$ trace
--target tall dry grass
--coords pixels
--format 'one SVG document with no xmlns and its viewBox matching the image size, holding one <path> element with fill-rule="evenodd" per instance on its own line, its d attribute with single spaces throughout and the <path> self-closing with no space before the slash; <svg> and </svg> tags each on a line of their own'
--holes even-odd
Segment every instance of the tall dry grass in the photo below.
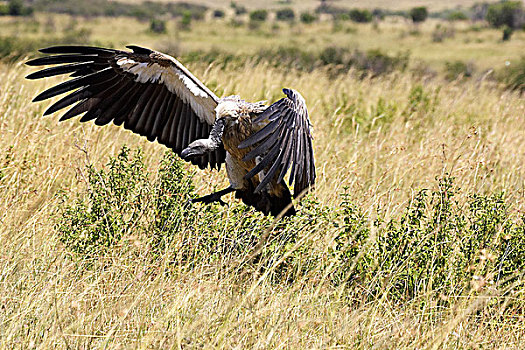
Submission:
<svg viewBox="0 0 525 350">
<path fill-rule="evenodd" d="M 164 148 L 115 127 L 101 128 L 73 121 L 57 125 L 57 116 L 41 117 L 45 104 L 30 104 L 35 93 L 54 82 L 29 83 L 22 77 L 30 71 L 20 63 L 0 66 L 0 194 L 0 347 L 7 348 L 310 348 L 438 349 L 447 348 L 520 348 L 525 339 L 524 316 L 497 317 L 485 308 L 499 296 L 491 289 L 458 298 L 445 309 L 431 302 L 424 308 L 425 295 L 401 304 L 380 293 L 373 301 L 359 302 L 362 291 L 329 284 L 323 277 L 335 266 L 296 275 L 294 280 L 276 283 L 270 277 L 282 261 L 309 242 L 322 256 L 328 236 L 322 227 L 313 227 L 264 271 L 248 264 L 249 251 L 224 265 L 221 261 L 202 261 L 193 269 L 173 269 L 167 256 L 152 260 L 147 244 L 133 234 L 124 238 L 117 248 L 94 260 L 77 259 L 60 241 L 55 222 L 60 203 L 56 195 L 60 189 L 74 195 L 84 188 L 83 170 L 86 163 L 100 166 L 124 144 L 143 147 L 147 166 L 155 170 Z M 337 205 L 339 196 L 347 186 L 353 202 L 372 217 L 379 206 L 387 218 L 399 215 L 418 189 L 435 187 L 435 177 L 450 173 L 464 193 L 488 193 L 504 189 L 514 214 L 524 211 L 525 167 L 525 104 L 520 96 L 499 89 L 483 81 L 467 83 L 417 80 L 405 73 L 370 79 L 357 79 L 351 74 L 333 78 L 323 69 L 304 74 L 248 64 L 239 68 L 222 70 L 218 67 L 195 65 L 189 68 L 222 95 L 241 93 L 246 100 L 278 99 L 281 87 L 292 87 L 302 92 L 308 103 L 314 128 L 318 178 L 315 195 L 323 205 Z M 226 184 L 224 172 L 198 172 L 194 183 L 201 194 Z M 231 232 L 217 232 L 218 238 L 226 240 Z M 224 207 L 224 219 L 236 214 Z"/>
</svg>

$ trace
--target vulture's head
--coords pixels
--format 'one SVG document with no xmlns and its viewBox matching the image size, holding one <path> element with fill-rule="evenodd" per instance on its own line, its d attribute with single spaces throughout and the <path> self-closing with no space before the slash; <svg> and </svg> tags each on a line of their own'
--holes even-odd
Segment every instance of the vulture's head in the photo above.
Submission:
<svg viewBox="0 0 525 350">
<path fill-rule="evenodd" d="M 190 159 L 194 157 L 201 156 L 216 149 L 216 144 L 210 139 L 198 139 L 189 144 L 187 148 L 184 149 L 181 153 L 181 157 L 184 159 Z"/>
</svg>

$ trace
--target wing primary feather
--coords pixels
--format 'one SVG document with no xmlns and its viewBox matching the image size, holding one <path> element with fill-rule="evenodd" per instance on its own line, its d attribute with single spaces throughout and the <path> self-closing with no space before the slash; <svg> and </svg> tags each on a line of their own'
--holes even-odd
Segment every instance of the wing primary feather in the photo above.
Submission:
<svg viewBox="0 0 525 350">
<path fill-rule="evenodd" d="M 242 149 L 251 146 L 265 138 L 276 130 L 280 123 L 276 122 L 272 122 L 263 127 L 261 130 L 249 137 L 244 140 L 239 144 L 238 148 Z"/>
<path fill-rule="evenodd" d="M 119 77 L 115 75 L 115 78 L 105 81 L 101 83 L 81 88 L 70 94 L 64 97 L 55 103 L 47 109 L 44 113 L 44 115 L 48 115 L 66 107 L 76 102 L 78 102 L 86 98 L 94 97 L 98 89 L 98 93 L 103 92 L 119 83 L 114 81 Z"/>
<path fill-rule="evenodd" d="M 82 63 L 77 63 L 47 68 L 30 74 L 25 77 L 31 80 L 49 77 L 74 72 L 90 66 L 94 62 L 92 61 L 88 62 Z"/>
<path fill-rule="evenodd" d="M 88 110 L 80 119 L 80 122 L 86 122 L 97 118 L 100 114 L 100 109 L 96 108 L 98 107 L 98 104 Z M 98 103 L 103 102 L 99 100 Z"/>
<path fill-rule="evenodd" d="M 93 95 L 93 92 L 86 89 L 87 88 L 83 88 L 76 91 L 75 92 L 64 97 L 49 107 L 43 114 L 44 116 L 51 114 L 72 104 L 80 101 Z"/>
<path fill-rule="evenodd" d="M 308 141 L 309 137 L 305 134 L 305 145 L 304 149 L 305 151 L 304 162 L 304 166 L 305 176 L 306 174 L 305 180 L 307 181 L 307 185 L 310 181 L 311 175 L 310 161 L 311 157 L 310 152 L 311 150 L 309 146 L 310 146 Z"/>
<path fill-rule="evenodd" d="M 41 101 L 75 89 L 112 78 L 116 74 L 111 67 L 109 67 L 98 72 L 90 74 L 89 75 L 73 79 L 62 83 L 48 89 L 36 96 L 33 100 L 33 102 Z"/>
<path fill-rule="evenodd" d="M 295 189 L 295 185 L 294 188 L 294 196 L 298 196 L 301 192 L 307 188 L 309 183 L 310 172 L 309 157 L 310 157 L 307 145 L 307 141 L 305 139 L 304 146 L 304 155 L 301 162 L 302 167 L 301 176 L 301 180 L 298 184 L 299 186 L 296 193 Z"/>
<path fill-rule="evenodd" d="M 62 121 L 69 119 L 89 110 L 95 107 L 102 102 L 103 98 L 106 94 L 110 93 L 113 87 L 119 84 L 118 76 L 115 76 L 115 78 L 109 80 L 99 85 L 94 85 L 88 88 L 92 89 L 100 87 L 105 85 L 106 88 L 99 91 L 93 96 L 81 102 L 74 106 L 63 115 L 59 120 Z M 113 82 L 109 87 L 106 86 Z"/>
<path fill-rule="evenodd" d="M 158 109 L 149 133 L 148 140 L 153 141 L 158 137 L 160 137 L 161 131 L 163 126 L 165 126 L 166 121 L 168 114 L 170 104 L 173 97 L 168 91 L 167 89 L 162 90 L 164 93 L 162 98 L 160 107 Z"/>
<path fill-rule="evenodd" d="M 277 113 L 279 112 L 280 114 L 280 110 L 279 108 L 281 104 L 282 99 L 273 104 L 261 113 L 255 120 L 256 123 L 263 121 L 264 119 L 268 119 L 272 117 Z"/>
<path fill-rule="evenodd" d="M 306 177 L 304 172 L 305 168 L 305 164 L 304 163 L 307 155 L 305 149 L 306 143 L 306 139 L 307 135 L 304 133 L 299 133 L 299 140 L 301 140 L 301 144 L 297 151 L 296 158 L 297 167 L 296 170 L 296 175 L 294 187 L 294 195 L 299 195 L 305 188 L 305 183 Z"/>
<path fill-rule="evenodd" d="M 95 124 L 100 126 L 109 123 L 113 119 L 113 115 L 107 115 L 107 110 L 112 107 L 116 104 L 118 104 L 119 100 L 122 95 L 126 91 L 127 84 L 121 84 L 123 77 L 113 86 L 117 88 L 115 89 L 111 88 L 97 95 L 97 98 L 100 102 L 92 109 L 85 114 L 81 119 L 81 121 L 87 121 L 92 119 L 96 119 Z"/>
<path fill-rule="evenodd" d="M 248 161 L 266 152 L 276 144 L 282 135 L 284 131 L 284 129 L 280 128 L 279 132 L 275 132 L 254 148 L 243 157 L 243 161 Z"/>
<path fill-rule="evenodd" d="M 39 66 L 57 64 L 73 63 L 90 62 L 104 62 L 105 60 L 98 56 L 94 55 L 58 55 L 54 56 L 48 56 L 35 59 L 26 62 L 25 64 L 31 66 Z"/>
<path fill-rule="evenodd" d="M 280 148 L 278 148 L 278 155 L 273 161 L 273 163 L 267 173 L 266 172 L 263 179 L 256 188 L 255 191 L 257 193 L 261 191 L 273 178 L 276 172 L 281 166 L 281 164 L 284 154 L 283 150 Z M 286 144 L 290 136 L 290 133 L 288 133 L 285 138 L 283 144 Z"/>
<path fill-rule="evenodd" d="M 189 116 L 190 114 L 189 124 L 187 128 L 187 140 L 186 140 L 188 144 L 192 142 L 197 139 L 196 130 L 196 126 L 198 118 L 190 109 Z"/>
<path fill-rule="evenodd" d="M 79 77 L 91 74 L 107 67 L 107 65 L 95 64 L 94 64 L 87 66 L 87 67 L 74 72 L 68 76 L 71 78 Z"/>
<path fill-rule="evenodd" d="M 177 110 L 181 107 L 182 103 L 182 99 L 176 98 L 175 99 L 172 106 L 169 110 L 168 118 L 166 124 L 163 129 L 161 136 L 160 141 L 166 144 L 171 148 L 174 149 L 175 145 L 175 135 L 172 139 L 172 134 L 173 124 L 175 121 L 176 116 L 178 112 Z"/>
<path fill-rule="evenodd" d="M 155 88 L 155 85 L 148 85 L 139 98 L 129 118 L 125 121 L 124 126 L 127 129 L 134 130 L 142 114 L 144 106 L 149 100 Z"/>
<path fill-rule="evenodd" d="M 63 121 L 67 120 L 87 111 L 99 102 L 98 100 L 91 98 L 80 102 L 71 108 L 63 115 L 61 117 L 58 121 Z"/>
<path fill-rule="evenodd" d="M 300 156 L 304 156 L 304 149 L 303 151 L 304 146 L 303 144 L 304 140 L 301 134 L 299 132 L 298 134 L 298 146 L 296 149 L 295 159 L 294 161 L 296 165 L 295 172 L 295 180 L 294 178 L 295 183 L 294 192 L 297 185 L 297 184 L 301 182 L 302 176 L 302 168 L 303 166 L 302 161 L 302 157 Z"/>
<path fill-rule="evenodd" d="M 210 167 L 212 169 L 213 169 L 218 161 L 218 158 L 216 152 L 218 151 L 213 151 L 206 154 L 202 157 L 202 160 L 204 168 L 205 168 L 208 163 Z M 201 132 L 202 138 L 206 138 L 209 137 L 210 131 L 211 133 L 212 126 L 206 123 L 202 123 L 203 127 Z"/>
<path fill-rule="evenodd" d="M 275 143 L 277 143 L 280 133 L 276 132 L 269 137 L 250 151 L 244 156 L 242 160 L 246 162 L 253 159 L 267 151 L 273 147 Z"/>
<path fill-rule="evenodd" d="M 297 144 L 294 160 L 294 161 L 297 165 L 296 170 L 296 174 L 299 175 L 300 171 L 300 164 L 301 156 L 303 153 L 303 144 L 304 140 L 299 130 L 298 130 L 296 134 Z M 296 181 L 300 181 L 299 180 L 296 176 Z"/>
<path fill-rule="evenodd" d="M 126 96 L 132 91 L 132 86 L 135 84 L 131 81 L 126 81 L 113 93 L 104 100 L 100 105 L 101 113 L 95 122 L 98 126 L 105 125 L 115 119 L 116 115 L 122 107 L 126 104 L 128 100 Z"/>
<path fill-rule="evenodd" d="M 147 86 L 148 85 L 135 83 L 131 89 L 130 87 L 130 95 L 126 94 L 123 98 L 125 103 L 116 114 L 113 120 L 114 124 L 119 126 L 127 120 L 130 116 L 135 106 L 136 102 L 136 98 L 141 95 Z"/>
<path fill-rule="evenodd" d="M 102 48 L 98 47 L 86 46 L 76 46 L 72 45 L 70 46 L 55 46 L 41 49 L 37 50 L 42 53 L 49 54 L 113 54 L 117 52 L 116 50 Z"/>
<path fill-rule="evenodd" d="M 187 147 L 191 141 L 190 139 L 191 133 L 192 121 L 193 123 L 194 118 L 197 118 L 194 114 L 190 106 L 188 104 L 184 118 L 185 120 L 183 130 L 183 140 L 182 147 L 183 149 Z"/>
<path fill-rule="evenodd" d="M 275 158 L 279 152 L 279 148 L 278 147 L 274 147 L 261 161 L 244 176 L 245 179 L 248 179 L 252 177 L 256 174 L 265 169 Z"/>
<path fill-rule="evenodd" d="M 164 87 L 159 84 L 155 84 L 152 92 L 149 99 L 145 103 L 144 107 L 138 120 L 135 126 L 134 131 L 143 136 L 145 135 L 145 127 L 147 123 L 149 118 L 151 118 L 152 111 L 152 107 L 156 101 L 158 94 L 159 90 L 160 90 Z"/>
<path fill-rule="evenodd" d="M 157 122 L 157 118 L 160 119 L 163 117 L 160 113 L 163 105 L 165 104 L 166 98 L 168 91 L 162 84 L 161 87 L 157 94 L 155 100 L 150 108 L 150 116 L 147 121 L 144 127 L 144 133 L 147 138 L 151 137 L 153 133 L 153 127 Z"/>
<path fill-rule="evenodd" d="M 292 159 L 292 151 L 294 147 L 295 143 L 295 134 L 294 137 L 289 136 L 291 137 L 291 138 L 285 147 L 285 152 L 283 158 L 282 164 L 283 166 L 280 173 L 278 178 L 277 183 L 280 183 L 284 178 L 293 160 Z M 288 133 L 293 136 L 293 132 L 289 131 Z"/>
<path fill-rule="evenodd" d="M 183 141 L 184 141 L 184 136 L 185 128 L 187 120 L 187 113 L 188 107 L 186 103 L 184 103 L 182 107 L 181 111 L 178 117 L 178 125 L 172 127 L 172 131 L 176 126 L 176 149 L 177 153 L 180 153 L 184 148 L 186 146 Z"/>
<path fill-rule="evenodd" d="M 168 106 L 166 108 L 166 115 L 165 120 L 162 125 L 158 125 L 158 141 L 166 145 L 171 148 L 172 146 L 169 141 L 170 139 L 171 125 L 177 106 L 179 99 L 175 95 L 171 95 Z"/>
<path fill-rule="evenodd" d="M 185 105 L 183 101 L 179 100 L 178 104 L 173 117 L 172 123 L 170 128 L 169 141 L 172 146 L 176 151 L 176 152 L 180 153 L 182 149 L 181 148 L 182 140 L 178 137 L 180 126 L 182 116 Z"/>
</svg>

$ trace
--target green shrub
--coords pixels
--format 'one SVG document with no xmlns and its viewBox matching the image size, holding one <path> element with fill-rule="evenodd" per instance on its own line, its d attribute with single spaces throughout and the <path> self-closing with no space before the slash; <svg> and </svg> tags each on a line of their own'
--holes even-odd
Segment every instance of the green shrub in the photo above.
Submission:
<svg viewBox="0 0 525 350">
<path fill-rule="evenodd" d="M 213 17 L 216 18 L 223 18 L 225 16 L 225 12 L 224 11 L 220 9 L 217 9 L 213 11 Z"/>
<path fill-rule="evenodd" d="M 260 9 L 250 12 L 249 18 L 250 16 L 250 21 L 261 22 L 263 22 L 267 20 L 268 14 L 267 10 L 261 9 Z"/>
<path fill-rule="evenodd" d="M 439 180 L 434 191 L 421 190 L 412 198 L 401 218 L 384 221 L 380 211 L 373 223 L 355 208 L 346 206 L 344 213 L 345 228 L 336 239 L 337 244 L 332 254 L 349 257 L 341 267 L 343 272 L 351 263 L 353 276 L 349 279 L 352 285 L 362 287 L 373 300 L 376 293 L 387 294 L 392 300 L 405 301 L 423 295 L 430 296 L 440 303 L 445 303 L 448 296 L 464 295 L 495 284 L 508 285 L 510 281 L 515 281 L 525 266 L 525 244 L 516 242 L 524 237 L 524 218 L 514 222 L 509 220 L 509 213 L 503 194 L 486 195 L 472 194 L 465 206 L 455 199 L 459 189 L 454 186 L 452 177 L 447 175 Z M 371 227 L 375 227 L 376 239 L 367 242 Z M 366 251 L 359 257 L 355 247 L 365 247 Z M 340 280 L 339 271 L 334 276 Z M 523 284 L 518 284 L 517 289 L 523 288 Z M 349 238 L 345 232 L 350 232 Z"/>
<path fill-rule="evenodd" d="M 492 4 L 488 7 L 485 19 L 494 27 L 498 27 L 507 26 L 514 29 L 519 28 L 524 24 L 524 17 L 523 5 L 521 1 L 503 1 L 503 2 Z"/>
<path fill-rule="evenodd" d="M 247 13 L 247 9 L 243 6 L 242 5 L 238 5 L 236 2 L 232 1 L 230 4 L 230 6 L 233 10 L 234 9 L 236 15 L 241 15 Z"/>
<path fill-rule="evenodd" d="M 372 76 L 377 76 L 398 70 L 403 71 L 408 67 L 409 57 L 409 53 L 400 53 L 395 56 L 389 55 L 378 49 L 374 49 L 366 52 L 362 52 L 357 50 L 353 53 L 352 57 L 349 62 L 349 65 L 372 74 Z"/>
<path fill-rule="evenodd" d="M 191 29 L 191 25 L 192 17 L 191 12 L 187 11 L 186 10 L 183 14 L 181 19 L 179 23 L 179 27 L 181 30 L 185 30 L 187 31 Z"/>
<path fill-rule="evenodd" d="M 339 47 L 328 47 L 320 51 L 319 58 L 323 65 L 330 65 L 334 64 L 336 65 L 345 64 L 349 51 L 348 49 Z"/>
<path fill-rule="evenodd" d="M 502 36 L 502 41 L 506 41 L 510 40 L 511 36 L 513 33 L 513 29 L 510 27 L 506 25 L 503 27 Z"/>
<path fill-rule="evenodd" d="M 448 38 L 452 38 L 455 36 L 455 32 L 454 28 L 446 26 L 442 26 L 441 24 L 437 24 L 433 32 L 432 33 L 432 41 L 435 42 L 441 42 Z"/>
<path fill-rule="evenodd" d="M 300 16 L 301 23 L 310 24 L 316 21 L 317 20 L 317 16 L 309 12 L 302 12 Z"/>
<path fill-rule="evenodd" d="M 80 0 L 63 0 L 59 1 L 51 0 L 37 0 L 33 2 L 35 10 L 43 12 L 63 13 L 72 15 L 89 16 L 132 16 L 142 20 L 147 20 L 151 18 L 155 18 L 161 14 L 164 16 L 182 17 L 186 11 L 191 13 L 191 18 L 196 20 L 203 19 L 208 7 L 205 6 L 182 2 L 162 2 L 146 1 L 134 4 L 126 2 L 103 0 L 92 0 L 88 1 Z"/>
<path fill-rule="evenodd" d="M 424 22 L 427 19 L 428 15 L 428 11 L 426 7 L 415 7 L 410 10 L 409 15 L 413 22 L 416 23 Z"/>
<path fill-rule="evenodd" d="M 505 68 L 498 70 L 496 74 L 497 79 L 502 82 L 510 89 L 522 92 L 525 92 L 525 55 L 521 59 L 514 61 L 508 61 Z"/>
<path fill-rule="evenodd" d="M 372 16 L 377 19 L 379 20 L 383 20 L 386 15 L 387 15 L 387 11 L 384 10 L 379 8 L 374 8 L 372 11 Z"/>
<path fill-rule="evenodd" d="M 447 303 L 448 296 L 457 297 L 478 292 L 488 286 L 519 291 L 524 287 L 519 275 L 525 268 L 525 216 L 517 218 L 510 213 L 503 193 L 483 195 L 475 193 L 458 199 L 460 191 L 449 174 L 437 179 L 434 190 L 420 189 L 410 200 L 403 213 L 395 217 L 389 217 L 378 208 L 372 219 L 352 199 L 350 190 L 343 192 L 339 203 L 329 206 L 319 203 L 311 193 L 298 204 L 298 215 L 276 222 L 237 201 L 231 201 L 228 208 L 215 205 L 187 204 L 187 200 L 195 195 L 191 176 L 182 161 L 171 151 L 166 152 L 155 175 L 147 173 L 140 151 L 131 152 L 125 146 L 116 157 L 112 157 L 106 167 L 98 170 L 91 166 L 87 166 L 86 187 L 72 202 L 65 196 L 56 218 L 56 227 L 60 240 L 79 259 L 96 259 L 115 249 L 126 250 L 132 238 L 146 243 L 153 259 L 164 257 L 179 270 L 214 264 L 228 268 L 242 260 L 243 268 L 272 272 L 269 280 L 279 283 L 302 278 L 313 271 L 320 276 L 326 276 L 335 285 L 363 290 L 363 301 L 386 296 L 394 302 L 410 300 L 424 295 L 426 300 L 434 300 L 440 304 Z M 391 109 L 391 105 L 378 101 L 378 114 Z M 319 237 L 330 239 L 331 243 L 319 243 Z M 523 303 L 513 302 L 512 307 L 524 307 Z M 245 260 L 253 251 L 255 260 Z"/>
<path fill-rule="evenodd" d="M 352 21 L 360 23 L 366 23 L 371 22 L 373 18 L 372 14 L 369 10 L 365 9 L 353 9 L 348 12 L 349 17 Z"/>
<path fill-rule="evenodd" d="M 96 170 L 91 164 L 87 168 L 86 180 L 87 191 L 71 204 L 64 205 L 58 216 L 56 228 L 59 233 L 61 241 L 75 253 L 85 256 L 93 256 L 105 249 L 115 247 L 124 235 L 143 230 L 141 220 L 152 204 L 151 189 L 140 149 L 132 155 L 127 147 L 123 147 L 119 154 L 108 162 L 107 169 Z"/>
<path fill-rule="evenodd" d="M 150 30 L 154 33 L 160 34 L 162 33 L 166 33 L 166 23 L 164 20 L 156 19 L 151 19 L 150 24 Z"/>
<path fill-rule="evenodd" d="M 446 16 L 446 18 L 447 20 L 452 21 L 458 21 L 467 20 L 468 18 L 468 17 L 465 13 L 465 12 L 459 10 L 455 10 L 451 12 Z"/>
<path fill-rule="evenodd" d="M 293 21 L 295 18 L 295 12 L 290 8 L 284 8 L 276 11 L 276 19 L 279 21 Z"/>
<path fill-rule="evenodd" d="M 22 0 L 9 0 L 8 3 L 8 14 L 14 16 L 21 16 L 23 11 L 24 6 Z"/>
<path fill-rule="evenodd" d="M 154 217 L 151 224 L 151 231 L 153 235 L 152 247 L 160 253 L 169 247 L 177 232 L 179 231 L 187 213 L 187 200 L 193 196 L 194 188 L 191 176 L 184 169 L 183 163 L 175 153 L 171 151 L 167 151 L 162 159 L 154 188 L 153 203 L 153 213 Z"/>
<path fill-rule="evenodd" d="M 358 50 L 350 51 L 347 47 L 332 46 L 323 49 L 319 53 L 304 51 L 296 47 L 280 47 L 276 49 L 264 49 L 259 51 L 257 55 L 257 60 L 269 62 L 279 67 L 290 66 L 300 70 L 309 71 L 319 66 L 332 66 L 330 72 L 333 74 L 345 73 L 351 68 L 361 71 L 363 76 L 369 75 L 376 76 L 389 73 L 395 70 L 403 70 L 407 68 L 409 60 L 409 53 L 400 53 L 395 56 L 388 55 L 380 50 L 370 50 L 366 52 Z"/>
<path fill-rule="evenodd" d="M 34 9 L 30 6 L 25 6 L 23 0 L 10 0 L 5 3 L 0 3 L 0 16 L 8 15 L 13 16 L 29 16 L 33 14 Z"/>
<path fill-rule="evenodd" d="M 437 96 L 438 91 L 436 91 L 436 95 L 432 98 L 432 94 L 424 89 L 422 85 L 418 84 L 411 88 L 408 97 L 408 102 L 404 114 L 409 116 L 417 113 L 421 114 L 428 113 L 434 111 L 435 107 L 438 103 Z"/>
<path fill-rule="evenodd" d="M 330 5 L 329 5 L 325 3 L 322 4 L 316 8 L 315 12 L 318 13 L 322 13 L 329 14 L 335 17 L 339 14 L 347 12 L 347 10 L 343 8 Z"/>
<path fill-rule="evenodd" d="M 471 63 L 466 63 L 462 61 L 454 61 L 452 62 L 445 62 L 445 78 L 448 80 L 455 80 L 459 78 L 469 78 L 473 76 L 475 69 L 474 65 Z"/>
</svg>

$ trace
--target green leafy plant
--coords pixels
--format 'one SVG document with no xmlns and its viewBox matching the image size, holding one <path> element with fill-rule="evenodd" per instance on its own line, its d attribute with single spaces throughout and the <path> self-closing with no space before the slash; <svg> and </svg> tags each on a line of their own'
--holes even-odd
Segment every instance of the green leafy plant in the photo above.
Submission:
<svg viewBox="0 0 525 350">
<path fill-rule="evenodd" d="M 316 15 L 309 12 L 302 12 L 300 16 L 301 23 L 310 24 L 316 21 L 317 20 L 317 16 Z"/>
<path fill-rule="evenodd" d="M 83 255 L 95 255 L 101 250 L 113 247 L 119 243 L 124 234 L 143 229 L 141 220 L 149 209 L 151 202 L 151 189 L 140 149 L 131 156 L 129 148 L 124 147 L 117 156 L 110 159 L 105 169 L 96 170 L 91 164 L 87 167 L 85 177 L 87 187 L 86 192 L 72 203 L 64 205 L 58 216 L 56 228 L 60 235 L 61 241 L 75 253 Z M 63 199 L 66 204 L 68 197 L 64 196 Z"/>
<path fill-rule="evenodd" d="M 276 11 L 276 19 L 279 21 L 293 21 L 295 18 L 295 13 L 293 9 L 289 8 L 284 8 Z"/>
<path fill-rule="evenodd" d="M 511 28 L 518 28 L 523 25 L 523 5 L 521 1 L 503 1 L 498 3 L 492 4 L 488 7 L 485 18 L 489 24 L 494 27 L 498 27 L 507 26 Z"/>
<path fill-rule="evenodd" d="M 166 33 L 166 23 L 164 20 L 156 19 L 152 19 L 150 22 L 150 30 L 154 33 L 160 34 L 165 33 Z"/>
<path fill-rule="evenodd" d="M 260 9 L 250 12 L 250 20 L 253 21 L 263 22 L 266 21 L 268 14 L 269 13 L 265 10 L 263 9 Z"/>
<path fill-rule="evenodd" d="M 426 7 L 415 7 L 410 10 L 409 15 L 413 22 L 416 23 L 424 22 L 427 19 L 428 15 L 428 11 Z"/>
</svg>

